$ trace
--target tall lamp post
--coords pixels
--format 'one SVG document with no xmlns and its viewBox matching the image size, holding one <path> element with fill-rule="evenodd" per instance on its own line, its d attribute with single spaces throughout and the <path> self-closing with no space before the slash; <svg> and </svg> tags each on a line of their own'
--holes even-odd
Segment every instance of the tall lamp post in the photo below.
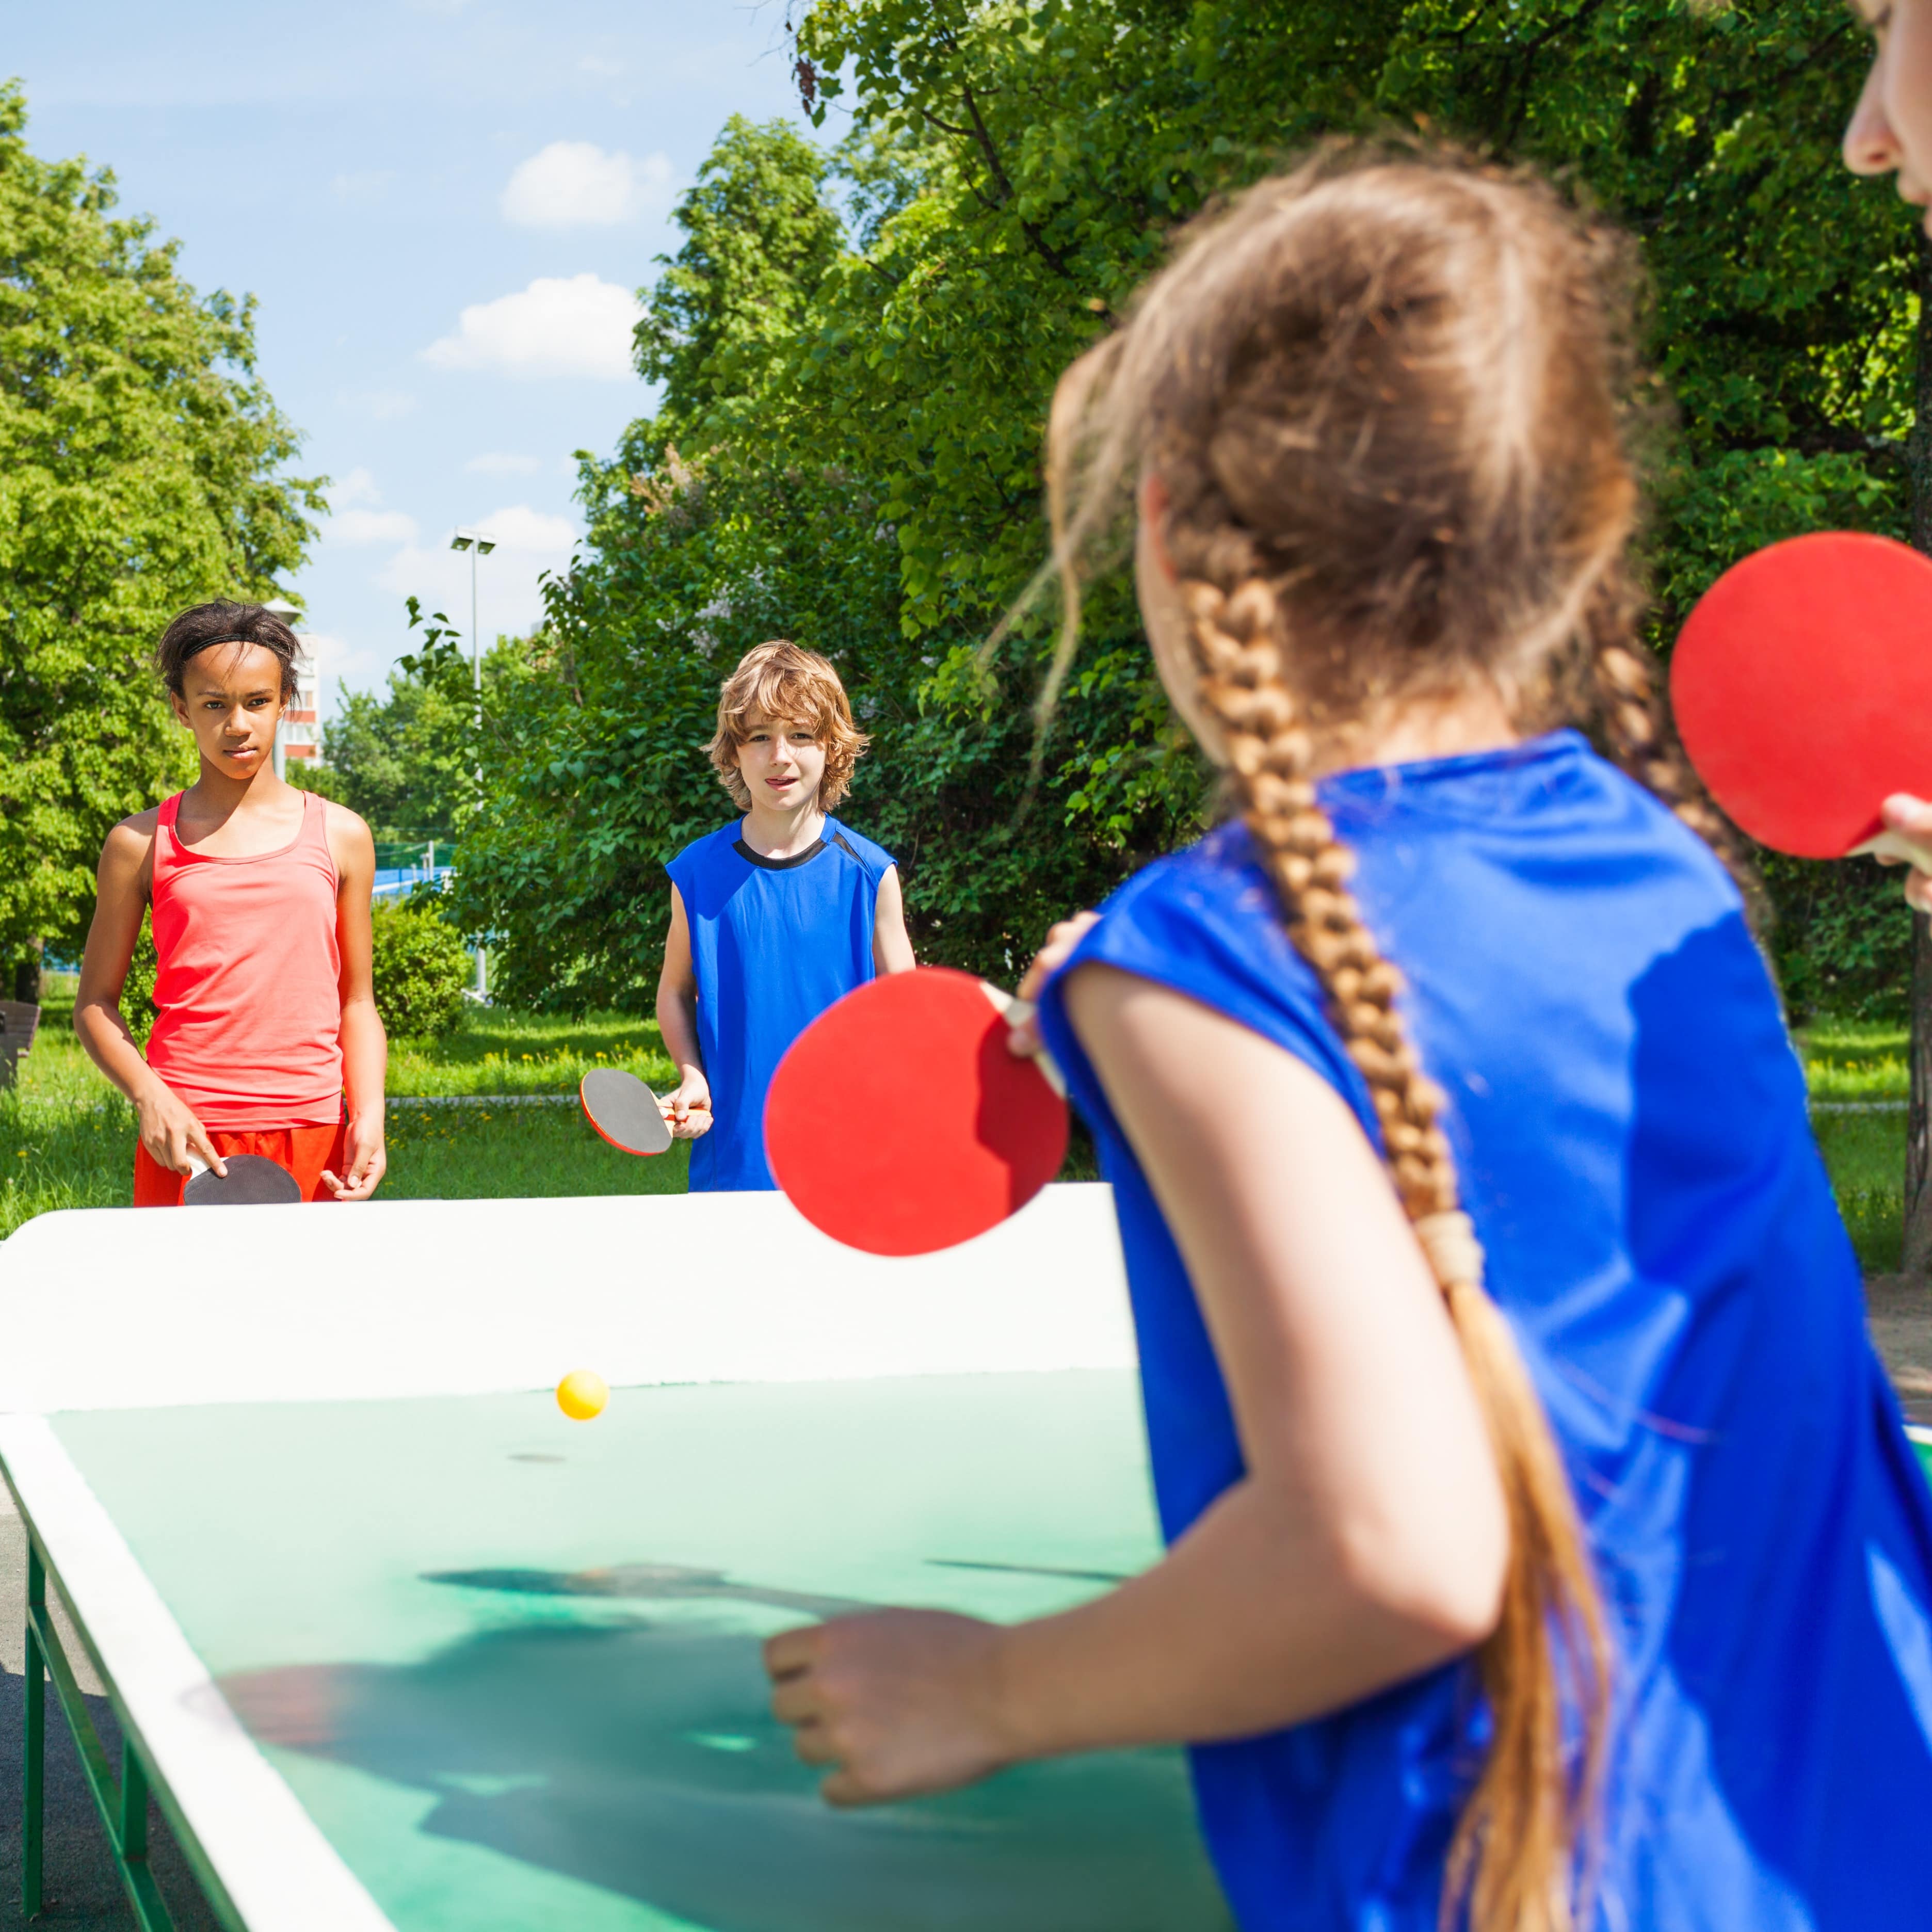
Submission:
<svg viewBox="0 0 1932 1932">
<path fill-rule="evenodd" d="M 494 541 L 480 531 L 458 528 L 453 535 L 450 546 L 453 550 L 469 552 L 472 565 L 472 647 L 473 686 L 481 704 L 480 633 L 477 616 L 477 558 L 489 554 L 496 546 Z"/>
<path fill-rule="evenodd" d="M 474 775 L 481 789 L 480 753 L 482 715 L 481 645 L 478 611 L 477 560 L 494 550 L 495 542 L 478 530 L 458 528 L 452 536 L 450 548 L 455 551 L 469 553 L 472 568 L 472 677 L 479 760 Z M 488 999 L 487 950 L 479 938 L 476 954 L 476 973 L 474 994 L 479 1004 Z"/>
</svg>

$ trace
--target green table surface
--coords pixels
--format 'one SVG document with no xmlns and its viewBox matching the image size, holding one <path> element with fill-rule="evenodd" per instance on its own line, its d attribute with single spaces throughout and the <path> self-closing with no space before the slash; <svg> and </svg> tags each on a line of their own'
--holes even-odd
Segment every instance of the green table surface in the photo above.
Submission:
<svg viewBox="0 0 1932 1932">
<path fill-rule="evenodd" d="M 1011 1621 L 1072 1605 L 1149 1562 L 1157 1549 L 1134 1377 L 1124 1372 L 620 1389 L 597 1421 L 569 1424 L 547 1394 L 75 1413 L 55 1428 L 232 1705 L 343 1857 L 403 1932 L 634 1932 L 671 1928 L 754 1932 L 1226 1932 L 1228 1922 L 1198 1845 L 1182 1758 L 1169 1751 L 1112 1754 L 1022 1767 L 948 1796 L 842 1814 L 824 1805 L 767 1708 L 758 1644 L 770 1632 L 854 1607 L 917 1604 Z"/>
</svg>

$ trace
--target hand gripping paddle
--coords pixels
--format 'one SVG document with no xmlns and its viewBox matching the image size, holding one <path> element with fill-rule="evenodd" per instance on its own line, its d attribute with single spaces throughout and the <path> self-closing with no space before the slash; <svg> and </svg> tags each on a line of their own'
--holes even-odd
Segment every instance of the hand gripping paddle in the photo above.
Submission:
<svg viewBox="0 0 1932 1932">
<path fill-rule="evenodd" d="M 1017 1059 L 1007 1048 L 1009 996 L 970 975 L 946 968 L 921 968 L 875 980 L 838 1000 L 797 1038 L 779 1064 L 769 1090 L 764 1124 L 767 1159 L 778 1184 L 808 1221 L 844 1244 L 881 1255 L 911 1256 L 950 1246 L 986 1231 L 1026 1204 L 1059 1172 L 1068 1140 L 1068 1111 L 1057 1073 L 1045 1060 Z"/>
<path fill-rule="evenodd" d="M 586 1073 L 580 1082 L 580 1101 L 585 1118 L 602 1138 L 621 1150 L 640 1156 L 653 1156 L 667 1150 L 673 1143 L 673 1132 L 656 1096 L 641 1080 L 621 1069 L 598 1068 Z"/>
<path fill-rule="evenodd" d="M 1726 572 L 1701 598 L 1682 629 L 1670 674 L 1672 707 L 1685 751 L 1718 802 L 1739 827 L 1762 844 L 1792 855 L 1826 859 L 1861 852 L 1906 857 L 1881 825 L 1882 801 L 1895 791 L 1932 796 L 1932 560 L 1893 540 L 1868 534 L 1828 532 L 1787 540 L 1756 552 Z"/>
<path fill-rule="evenodd" d="M 302 1199 L 301 1187 L 293 1174 L 274 1160 L 264 1156 L 238 1154 L 224 1156 L 225 1177 L 201 1163 L 198 1156 L 189 1156 L 196 1168 L 183 1188 L 183 1205 L 194 1207 L 296 1204 Z"/>
</svg>

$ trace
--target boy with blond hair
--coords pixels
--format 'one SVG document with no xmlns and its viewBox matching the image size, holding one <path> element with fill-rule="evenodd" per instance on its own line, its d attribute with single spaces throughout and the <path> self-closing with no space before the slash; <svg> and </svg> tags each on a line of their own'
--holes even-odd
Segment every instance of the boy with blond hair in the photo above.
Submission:
<svg viewBox="0 0 1932 1932">
<path fill-rule="evenodd" d="M 760 644 L 743 658 L 721 688 L 716 732 L 706 749 L 721 783 L 745 815 L 686 847 L 670 862 L 670 920 L 656 1001 L 657 1016 L 681 1082 L 665 1106 L 675 1135 L 694 1140 L 688 1184 L 694 1192 L 775 1188 L 765 1156 L 762 1125 L 766 1094 L 778 1061 L 800 1032 L 839 998 L 877 976 L 914 967 L 896 865 L 890 854 L 828 814 L 844 798 L 855 765 L 869 741 L 854 724 L 848 699 L 834 666 L 824 656 L 783 639 Z"/>
</svg>

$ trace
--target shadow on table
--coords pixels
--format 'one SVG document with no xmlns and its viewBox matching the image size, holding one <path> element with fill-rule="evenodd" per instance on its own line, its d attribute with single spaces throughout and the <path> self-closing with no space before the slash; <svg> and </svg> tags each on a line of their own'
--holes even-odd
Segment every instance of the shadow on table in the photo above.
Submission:
<svg viewBox="0 0 1932 1932">
<path fill-rule="evenodd" d="M 1230 1923 L 1199 1846 L 1184 1764 L 1176 1753 L 1115 1754 L 1020 1767 L 968 1791 L 854 1814 L 831 1810 L 766 1708 L 768 1690 L 754 1637 L 694 1621 L 688 1612 L 674 1622 L 588 1626 L 536 1623 L 476 1634 L 416 1665 L 305 1666 L 230 1676 L 223 1690 L 254 1736 L 437 1795 L 424 1827 L 600 1886 L 718 1932 L 1225 1932 Z M 540 1571 L 456 1572 L 434 1580 L 519 1598 L 561 1596 L 749 1601 L 816 1616 L 860 1606 L 734 1584 L 716 1574 L 634 1564 L 570 1576 Z"/>
</svg>

